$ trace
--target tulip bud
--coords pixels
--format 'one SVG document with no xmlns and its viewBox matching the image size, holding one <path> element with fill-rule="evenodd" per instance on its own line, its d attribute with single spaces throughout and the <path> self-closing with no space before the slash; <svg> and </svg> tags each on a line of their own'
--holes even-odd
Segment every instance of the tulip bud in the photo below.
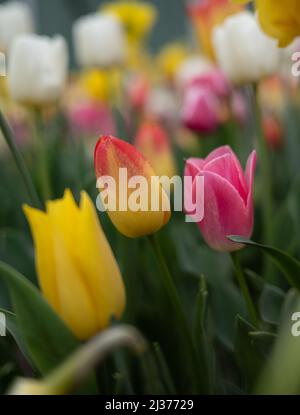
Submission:
<svg viewBox="0 0 300 415">
<path fill-rule="evenodd" d="M 170 140 L 166 132 L 158 123 L 152 122 L 144 122 L 141 126 L 137 133 L 135 141 L 136 147 L 147 159 L 149 161 L 155 172 L 159 176 L 164 176 L 173 177 L 176 173 L 175 161 L 172 152 Z"/>
<path fill-rule="evenodd" d="M 103 179 L 105 183 L 107 177 L 112 179 L 115 185 L 109 189 L 108 198 L 114 199 L 114 203 L 109 204 L 107 211 L 110 218 L 117 229 L 123 234 L 128 237 L 137 237 L 154 233 L 161 229 L 169 220 L 170 216 L 170 201 L 159 180 L 149 163 L 132 145 L 117 138 L 110 136 L 103 136 L 99 139 L 95 149 L 94 160 L 98 186 L 102 188 Z M 103 203 L 106 196 L 106 192 L 102 190 L 101 194 Z"/>
<path fill-rule="evenodd" d="M 215 150 L 205 159 L 192 158 L 186 161 L 185 176 L 190 176 L 194 178 L 197 176 L 204 176 L 204 218 L 198 225 L 207 244 L 213 249 L 223 252 L 231 252 L 242 248 L 244 245 L 232 243 L 226 236 L 235 235 L 242 236 L 249 239 L 252 233 L 254 219 L 253 198 L 253 185 L 256 162 L 256 151 L 252 152 L 248 159 L 245 175 L 242 169 L 239 161 L 230 147 L 224 146 Z M 196 187 L 193 184 L 190 189 L 185 190 L 190 193 L 191 200 L 196 200 L 195 191 Z"/>
<path fill-rule="evenodd" d="M 245 11 L 227 18 L 222 25 L 215 27 L 213 34 L 213 41 L 218 63 L 221 68 L 231 81 L 237 83 L 258 82 L 262 77 L 272 74 L 278 69 L 280 54 L 276 44 L 276 41 L 263 33 L 255 17 L 252 13 Z"/>
<path fill-rule="evenodd" d="M 11 49 L 8 70 L 8 81 L 9 91 L 13 99 L 19 102 L 28 104 L 39 105 L 52 103 L 58 100 L 61 96 L 64 89 L 67 76 L 68 56 L 66 42 L 61 36 L 57 36 L 52 39 L 44 36 L 32 35 L 20 35 L 14 42 Z"/>
<path fill-rule="evenodd" d="M 219 100 L 211 90 L 200 85 L 192 85 L 186 89 L 183 103 L 181 119 L 185 127 L 197 133 L 211 133 L 217 129 L 220 120 L 219 118 L 221 106 Z"/>
<path fill-rule="evenodd" d="M 49 303 L 79 339 L 87 339 L 109 325 L 113 317 L 120 318 L 125 306 L 125 290 L 119 268 L 107 240 L 99 223 L 97 215 L 91 200 L 84 191 L 81 195 L 80 207 L 77 206 L 70 191 L 66 190 L 63 199 L 47 202 L 47 211 L 43 212 L 28 206 L 24 206 L 24 211 L 29 222 L 33 236 L 36 252 L 36 267 L 41 289 Z"/>
<path fill-rule="evenodd" d="M 283 133 L 281 124 L 279 120 L 275 115 L 267 114 L 263 116 L 262 125 L 265 137 L 269 148 L 270 148 L 278 151 L 282 149 L 283 145 Z"/>
<path fill-rule="evenodd" d="M 95 13 L 80 18 L 74 23 L 73 30 L 74 45 L 78 63 L 84 67 L 107 67 L 122 64 L 125 58 L 126 44 L 125 37 L 122 26 L 118 18 L 111 14 L 107 13 Z"/>
<path fill-rule="evenodd" d="M 14 39 L 18 36 L 22 34 L 28 34 L 33 32 L 33 20 L 30 9 L 27 5 L 18 1 L 12 1 L 0 5 L 0 51 L 9 51 L 11 45 Z"/>
</svg>

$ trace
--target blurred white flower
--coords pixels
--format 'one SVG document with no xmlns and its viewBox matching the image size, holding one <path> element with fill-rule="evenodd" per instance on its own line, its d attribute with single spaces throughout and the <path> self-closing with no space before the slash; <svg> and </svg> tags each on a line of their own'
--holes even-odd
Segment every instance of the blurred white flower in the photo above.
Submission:
<svg viewBox="0 0 300 415">
<path fill-rule="evenodd" d="M 222 25 L 215 27 L 213 34 L 213 43 L 218 63 L 221 68 L 233 83 L 244 83 L 257 81 L 263 77 L 272 74 L 278 69 L 280 57 L 279 49 L 277 46 L 277 41 L 269 37 L 263 33 L 258 23 L 256 18 L 251 12 L 243 11 L 227 18 Z"/>
<path fill-rule="evenodd" d="M 56 102 L 61 96 L 63 92 L 67 77 L 68 69 L 68 52 L 66 43 L 63 37 L 57 36 L 50 38 L 45 36 L 31 35 L 20 35 L 13 43 L 11 48 L 8 69 L 8 84 L 10 93 L 13 99 L 22 103 L 28 103 L 38 105 Z"/>
<path fill-rule="evenodd" d="M 73 24 L 73 35 L 74 47 L 78 62 L 82 67 L 106 67 L 121 64 L 124 60 L 126 56 L 126 45 L 125 36 L 122 25 L 118 18 L 108 13 L 95 13 L 80 18 Z"/>
<path fill-rule="evenodd" d="M 204 73 L 208 72 L 212 68 L 212 64 L 207 58 L 199 56 L 192 56 L 186 59 L 179 67 L 176 72 L 175 76 L 175 80 L 176 84 L 179 89 L 185 88 L 185 86 L 195 79 Z"/>
<path fill-rule="evenodd" d="M 152 117 L 157 118 L 163 120 L 170 120 L 175 119 L 176 115 L 178 114 L 179 106 L 177 98 L 173 91 L 167 88 L 163 87 L 155 87 L 149 94 L 148 98 L 146 102 L 145 109 L 146 114 Z"/>
<path fill-rule="evenodd" d="M 34 29 L 33 19 L 30 8 L 26 4 L 16 1 L 12 1 L 0 5 L 0 51 L 7 52 L 11 46 L 12 42 L 18 35 L 32 33 Z"/>
</svg>

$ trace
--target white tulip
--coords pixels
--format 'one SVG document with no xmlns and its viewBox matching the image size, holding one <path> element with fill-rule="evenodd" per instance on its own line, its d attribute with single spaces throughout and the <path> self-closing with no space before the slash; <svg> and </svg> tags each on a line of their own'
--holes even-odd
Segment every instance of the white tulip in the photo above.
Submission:
<svg viewBox="0 0 300 415">
<path fill-rule="evenodd" d="M 32 33 L 34 29 L 33 19 L 30 8 L 27 5 L 17 1 L 9 2 L 0 5 L 0 50 L 7 52 L 9 49 L 14 39 L 21 34 L 25 34 Z"/>
<path fill-rule="evenodd" d="M 58 100 L 61 96 L 63 92 L 67 77 L 68 69 L 68 52 L 66 43 L 63 37 L 57 36 L 50 38 L 45 36 L 31 35 L 21 35 L 13 42 L 10 53 L 8 68 L 8 84 L 11 97 L 18 102 L 35 104 L 36 105 L 52 103 Z"/>
<path fill-rule="evenodd" d="M 212 63 L 206 58 L 202 56 L 191 56 L 183 61 L 183 62 L 178 68 L 175 75 L 175 82 L 179 89 L 183 88 L 190 82 L 194 79 L 198 77 L 202 74 L 208 72 L 212 67 Z"/>
<path fill-rule="evenodd" d="M 79 64 L 84 67 L 106 67 L 121 64 L 124 60 L 126 56 L 126 46 L 125 37 L 122 25 L 118 18 L 108 13 L 95 13 L 80 18 L 74 23 L 73 30 L 74 47 Z"/>
<path fill-rule="evenodd" d="M 255 16 L 251 12 L 243 11 L 227 18 L 222 25 L 215 27 L 213 34 L 213 42 L 218 64 L 232 82 L 237 83 L 255 82 L 263 77 L 274 73 L 278 69 L 280 57 L 280 53 L 276 41 L 263 33 Z"/>
<path fill-rule="evenodd" d="M 173 91 L 167 88 L 163 87 L 157 87 L 152 90 L 147 99 L 146 106 L 146 113 L 151 117 L 162 119 L 175 119 L 176 114 L 178 114 L 178 110 L 179 104 L 178 106 L 177 98 Z"/>
</svg>

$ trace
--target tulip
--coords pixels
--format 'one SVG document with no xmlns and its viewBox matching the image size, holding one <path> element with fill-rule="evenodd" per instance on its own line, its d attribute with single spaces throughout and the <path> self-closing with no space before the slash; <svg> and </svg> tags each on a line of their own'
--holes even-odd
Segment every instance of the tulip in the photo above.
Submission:
<svg viewBox="0 0 300 415">
<path fill-rule="evenodd" d="M 157 62 L 159 67 L 167 80 L 173 81 L 177 71 L 180 66 L 185 60 L 187 57 L 187 50 L 184 44 L 178 43 L 170 43 L 161 49 L 157 58 Z"/>
<path fill-rule="evenodd" d="M 229 146 L 223 146 L 215 150 L 205 159 L 192 158 L 187 160 L 185 170 L 185 176 L 190 176 L 194 179 L 199 175 L 204 177 L 204 219 L 198 224 L 204 238 L 208 245 L 215 250 L 225 252 L 232 252 L 241 248 L 242 244 L 235 244 L 228 240 L 227 236 L 232 235 L 239 235 L 249 239 L 252 233 L 254 219 L 253 198 L 253 183 L 256 164 L 256 151 L 252 152 L 248 160 L 245 175 L 236 156 Z M 195 200 L 195 187 L 193 184 L 192 187 L 184 190 Z"/>
<path fill-rule="evenodd" d="M 66 42 L 61 36 L 57 36 L 52 39 L 44 36 L 32 35 L 20 35 L 14 42 L 11 48 L 8 69 L 8 81 L 9 91 L 13 99 L 21 103 L 37 105 L 41 105 L 53 103 L 59 99 L 63 93 L 67 76 L 68 56 Z"/>
<path fill-rule="evenodd" d="M 146 77 L 141 74 L 133 74 L 129 78 L 127 82 L 126 88 L 129 101 L 131 108 L 138 111 L 142 111 L 146 104 L 150 89 L 150 82 Z"/>
<path fill-rule="evenodd" d="M 139 129 L 136 136 L 135 141 L 136 148 L 148 159 L 155 172 L 159 176 L 167 176 L 171 178 L 176 175 L 175 161 L 172 153 L 171 144 L 167 133 L 157 122 L 144 122 Z"/>
<path fill-rule="evenodd" d="M 108 67 L 122 64 L 125 60 L 126 42 L 122 26 L 118 18 L 111 14 L 107 13 L 95 13 L 80 18 L 73 24 L 73 34 L 75 51 L 79 64 L 84 67 Z"/>
<path fill-rule="evenodd" d="M 179 89 L 183 89 L 191 82 L 196 78 L 211 70 L 213 66 L 210 61 L 206 58 L 202 56 L 191 56 L 183 61 L 178 67 L 175 76 L 175 80 L 177 85 Z"/>
<path fill-rule="evenodd" d="M 191 82 L 191 84 L 204 86 L 208 88 L 217 96 L 222 99 L 226 99 L 230 95 L 231 87 L 229 81 L 223 72 L 217 68 L 212 68 L 211 70 L 199 76 L 194 78 Z"/>
<path fill-rule="evenodd" d="M 195 28 L 196 34 L 199 39 L 201 46 L 201 48 L 209 58 L 214 59 L 214 49 L 212 43 L 212 31 L 215 26 L 223 22 L 226 17 L 237 12 L 242 10 L 242 6 L 234 4 L 232 0 L 194 0 L 189 2 L 188 3 L 187 11 Z"/>
<path fill-rule="evenodd" d="M 170 203 L 166 193 L 163 188 L 148 161 L 130 144 L 112 136 L 103 136 L 99 139 L 95 149 L 94 160 L 97 183 L 108 176 L 113 179 L 116 184 L 116 203 L 115 207 L 108 208 L 108 214 L 115 227 L 123 234 L 128 237 L 136 237 L 153 234 L 162 228 L 170 220 Z M 132 210 L 131 199 L 137 191 L 132 188 L 128 188 L 131 181 L 137 178 L 142 178 L 145 182 L 145 186 L 141 186 L 141 191 L 139 195 L 140 203 L 146 208 L 138 207 Z M 151 209 L 150 204 L 152 197 L 156 197 L 157 209 Z M 126 170 L 128 182 L 124 176 L 124 168 Z M 102 191 L 101 194 L 103 200 Z"/>
<path fill-rule="evenodd" d="M 183 104 L 181 117 L 184 126 L 193 131 L 199 133 L 211 133 L 217 129 L 220 120 L 219 116 L 221 107 L 220 102 L 213 92 L 209 88 L 197 85 L 192 85 L 186 90 Z"/>
<path fill-rule="evenodd" d="M 159 86 L 155 88 L 149 93 L 145 106 L 145 111 L 147 115 L 151 118 L 155 118 L 159 120 L 166 121 L 173 121 L 178 110 L 177 100 L 173 90 L 169 88 Z"/>
<path fill-rule="evenodd" d="M 12 1 L 0 5 L 0 51 L 8 52 L 14 39 L 18 36 L 22 34 L 28 34 L 33 32 L 34 28 L 33 20 L 32 15 L 30 9 L 27 5 L 22 3 L 18 1 Z"/>
<path fill-rule="evenodd" d="M 235 15 L 228 17 L 223 24 L 215 28 L 213 34 L 213 42 L 218 63 L 220 67 L 233 83 L 243 83 L 259 81 L 263 77 L 272 74 L 278 69 L 279 65 L 280 53 L 275 40 L 269 37 L 262 32 L 256 19 L 252 13 L 244 11 Z"/>
<path fill-rule="evenodd" d="M 141 2 L 143 1 L 134 2 L 126 0 L 123 0 L 112 3 L 107 3 L 102 6 L 101 10 L 116 15 L 123 25 L 126 30 L 126 33 L 129 43 L 134 45 L 143 41 L 143 40 L 148 34 L 151 30 L 156 20 L 157 16 L 157 11 L 154 5 L 148 2 Z"/>
<path fill-rule="evenodd" d="M 293 0 L 280 1 L 272 0 L 256 0 L 255 4 L 258 12 L 258 16 L 261 27 L 268 35 L 277 39 L 280 47 L 288 46 L 296 37 L 300 35 L 300 19 L 299 0 Z M 238 3 L 249 3 L 251 0 L 234 0 Z"/>
<path fill-rule="evenodd" d="M 265 138 L 269 147 L 270 148 L 278 151 L 282 149 L 283 145 L 283 136 L 282 126 L 279 119 L 275 116 L 271 114 L 267 114 L 263 116 L 262 125 Z"/>
<path fill-rule="evenodd" d="M 116 128 L 112 114 L 109 108 L 100 103 L 87 101 L 85 102 L 81 102 L 77 104 L 71 108 L 68 114 L 70 123 L 71 130 L 75 136 L 83 136 L 94 137 L 96 138 L 100 130 L 104 134 L 112 134 L 115 132 Z"/>
<path fill-rule="evenodd" d="M 66 190 L 63 199 L 48 202 L 46 213 L 25 205 L 24 211 L 30 225 L 33 236 L 36 252 L 36 267 L 41 289 L 49 303 L 66 324 L 80 340 L 86 340 L 109 325 L 113 317 L 120 318 L 125 306 L 125 291 L 118 265 L 98 220 L 97 215 L 91 200 L 84 191 L 81 195 L 80 207 L 77 206 L 70 191 Z"/>
</svg>

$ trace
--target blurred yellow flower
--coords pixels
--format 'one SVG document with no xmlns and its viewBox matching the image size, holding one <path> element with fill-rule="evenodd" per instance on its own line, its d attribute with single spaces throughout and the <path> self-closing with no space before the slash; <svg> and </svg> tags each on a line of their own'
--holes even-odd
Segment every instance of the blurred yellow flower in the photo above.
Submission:
<svg viewBox="0 0 300 415">
<path fill-rule="evenodd" d="M 173 79 L 176 72 L 178 68 L 182 63 L 188 55 L 187 48 L 182 44 L 178 42 L 172 43 L 167 45 L 161 49 L 157 57 L 157 61 L 158 65 L 162 72 L 166 77 L 168 79 Z"/>
<path fill-rule="evenodd" d="M 255 3 L 260 23 L 263 29 L 268 35 L 277 39 L 280 47 L 288 46 L 296 37 L 300 35 L 300 13 L 299 0 L 256 0 Z M 236 3 L 249 3 L 249 0 L 235 0 Z"/>
<path fill-rule="evenodd" d="M 132 0 L 133 1 L 124 0 L 120 0 L 113 3 L 107 3 L 102 6 L 101 9 L 102 10 L 113 13 L 120 19 L 124 26 L 128 39 L 129 43 L 137 43 L 141 42 L 150 31 L 154 24 L 156 19 L 157 13 L 156 8 L 152 4 L 145 2 L 139 1 L 139 2 Z"/>
<path fill-rule="evenodd" d="M 90 97 L 98 101 L 106 102 L 112 99 L 119 93 L 121 86 L 121 73 L 118 69 L 104 70 L 97 69 L 93 69 L 85 72 L 81 75 L 81 84 L 84 89 Z"/>
<path fill-rule="evenodd" d="M 85 192 L 81 193 L 80 207 L 76 204 L 70 191 L 66 190 L 63 198 L 55 201 L 48 202 L 46 213 L 24 205 L 24 211 L 30 225 L 36 250 L 36 267 L 41 289 L 50 304 L 53 308 L 79 339 L 86 340 L 109 325 L 112 317 L 120 318 L 124 310 L 125 304 L 125 291 L 118 265 L 99 222 L 95 209 L 91 200 Z"/>
<path fill-rule="evenodd" d="M 109 98 L 109 94 L 108 77 L 107 72 L 103 70 L 94 69 L 83 73 L 81 77 L 81 83 L 83 87 L 86 91 L 90 97 L 100 101 L 105 101 Z"/>
</svg>

